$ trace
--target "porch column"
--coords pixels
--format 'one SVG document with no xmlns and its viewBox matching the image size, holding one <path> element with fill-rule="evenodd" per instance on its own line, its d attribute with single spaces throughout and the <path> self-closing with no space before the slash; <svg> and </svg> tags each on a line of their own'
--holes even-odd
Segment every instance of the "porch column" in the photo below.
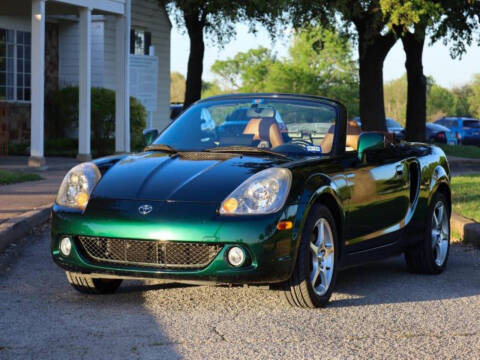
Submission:
<svg viewBox="0 0 480 360">
<path fill-rule="evenodd" d="M 126 0 L 125 7 L 125 14 L 116 17 L 116 105 L 115 128 L 115 150 L 117 153 L 130 152 L 130 106 L 129 83 L 129 71 L 130 39 L 131 13 L 131 0 Z"/>
<path fill-rule="evenodd" d="M 77 159 L 81 161 L 87 161 L 91 159 L 91 145 L 90 141 L 91 137 L 91 64 L 91 30 L 92 8 L 80 8 L 80 17 L 79 28 L 80 34 L 79 69 L 79 146 Z"/>
<path fill-rule="evenodd" d="M 39 167 L 45 165 L 44 150 L 44 80 L 45 58 L 45 0 L 32 0 L 32 7 L 31 30 L 32 35 L 31 48 L 31 133 L 30 156 L 28 161 L 28 165 L 34 167 Z"/>
</svg>

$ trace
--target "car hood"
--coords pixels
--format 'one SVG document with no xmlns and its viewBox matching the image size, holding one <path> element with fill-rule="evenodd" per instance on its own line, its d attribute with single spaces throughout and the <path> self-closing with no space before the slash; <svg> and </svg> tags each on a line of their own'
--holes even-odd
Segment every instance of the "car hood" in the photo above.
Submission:
<svg viewBox="0 0 480 360">
<path fill-rule="evenodd" d="M 204 202 L 221 202 L 239 185 L 250 176 L 264 169 L 285 163 L 285 160 L 267 157 L 247 156 L 239 154 L 207 153 L 182 153 L 171 155 L 159 152 L 148 152 L 125 157 L 106 171 L 93 191 L 92 198 L 115 199 L 149 200 Z"/>
</svg>

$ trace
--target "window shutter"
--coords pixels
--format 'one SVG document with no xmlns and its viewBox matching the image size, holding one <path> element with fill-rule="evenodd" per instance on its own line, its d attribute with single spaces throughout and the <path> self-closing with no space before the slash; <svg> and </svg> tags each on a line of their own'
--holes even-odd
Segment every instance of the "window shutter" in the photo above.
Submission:
<svg viewBox="0 0 480 360">
<path fill-rule="evenodd" d="M 149 55 L 149 49 L 151 45 L 151 32 L 145 32 L 145 44 L 144 53 L 145 55 Z"/>
<path fill-rule="evenodd" d="M 131 29 L 130 34 L 130 54 L 134 54 L 135 52 L 135 30 L 133 29 Z"/>
</svg>

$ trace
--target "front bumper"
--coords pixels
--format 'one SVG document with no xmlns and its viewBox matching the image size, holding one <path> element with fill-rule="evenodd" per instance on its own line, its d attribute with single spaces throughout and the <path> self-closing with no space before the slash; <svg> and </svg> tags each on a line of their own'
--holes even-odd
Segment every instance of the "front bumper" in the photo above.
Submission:
<svg viewBox="0 0 480 360">
<path fill-rule="evenodd" d="M 299 238 L 298 234 L 301 221 L 298 205 L 289 205 L 277 214 L 257 216 L 218 216 L 217 205 L 212 203 L 184 203 L 150 202 L 155 210 L 148 216 L 138 215 L 138 208 L 146 202 L 123 200 L 92 200 L 84 214 L 73 212 L 55 205 L 52 216 L 51 251 L 54 261 L 65 270 L 107 277 L 142 278 L 155 278 L 175 281 L 225 283 L 272 283 L 284 281 L 289 278 L 295 261 Z M 94 261 L 88 257 L 79 245 L 78 236 L 86 236 L 137 240 L 199 243 L 220 245 L 221 249 L 208 265 L 200 269 L 168 269 L 145 265 L 101 263 Z M 226 260 L 227 250 L 234 245 L 241 246 L 247 253 L 248 260 L 244 266 L 237 268 L 230 266 Z M 72 251 L 68 257 L 62 255 L 59 249 L 59 242 L 64 235 L 73 238 Z M 276 223 L 285 220 L 290 220 L 295 224 L 291 230 L 280 231 L 276 230 Z"/>
</svg>

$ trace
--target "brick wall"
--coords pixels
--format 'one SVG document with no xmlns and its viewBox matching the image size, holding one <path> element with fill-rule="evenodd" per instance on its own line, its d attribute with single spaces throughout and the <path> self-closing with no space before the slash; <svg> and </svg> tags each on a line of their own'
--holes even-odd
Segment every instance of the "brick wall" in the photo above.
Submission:
<svg viewBox="0 0 480 360">
<path fill-rule="evenodd" d="M 9 141 L 15 143 L 21 142 L 30 141 L 30 126 L 31 108 L 29 103 L 1 103 L 1 105 L 6 105 L 8 121 Z"/>
</svg>

